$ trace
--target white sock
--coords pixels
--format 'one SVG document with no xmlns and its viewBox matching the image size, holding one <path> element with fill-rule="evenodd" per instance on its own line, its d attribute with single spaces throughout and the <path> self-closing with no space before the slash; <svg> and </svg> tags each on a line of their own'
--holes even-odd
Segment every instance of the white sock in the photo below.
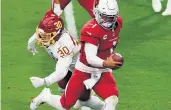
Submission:
<svg viewBox="0 0 171 110">
<path fill-rule="evenodd" d="M 87 101 L 80 101 L 80 103 L 81 105 L 89 107 L 95 110 L 103 110 L 101 109 L 105 106 L 104 102 L 100 100 L 97 96 L 91 96 L 89 100 Z"/>
<path fill-rule="evenodd" d="M 116 106 L 118 102 L 118 97 L 116 96 L 111 96 L 109 97 L 105 100 L 105 102 L 106 106 L 105 106 L 104 110 L 115 110 Z"/>
<path fill-rule="evenodd" d="M 162 8 L 162 5 L 160 0 L 152 0 L 152 6 L 154 11 L 156 12 L 160 12 Z"/>
<path fill-rule="evenodd" d="M 171 10 L 171 0 L 169 0 L 167 1 L 167 5 L 166 9 L 167 9 Z"/>
<path fill-rule="evenodd" d="M 57 95 L 54 95 L 50 94 L 45 100 L 44 98 L 44 102 L 45 102 L 51 106 L 57 109 L 58 110 L 65 110 L 62 106 L 60 102 L 60 100 L 61 96 Z"/>
</svg>

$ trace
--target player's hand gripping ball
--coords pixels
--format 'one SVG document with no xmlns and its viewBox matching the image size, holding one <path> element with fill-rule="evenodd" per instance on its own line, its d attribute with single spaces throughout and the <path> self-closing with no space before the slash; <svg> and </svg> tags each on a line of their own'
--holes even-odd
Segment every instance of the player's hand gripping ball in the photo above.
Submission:
<svg viewBox="0 0 171 110">
<path fill-rule="evenodd" d="M 122 64 L 118 64 L 117 67 L 113 68 L 113 70 L 115 70 L 121 68 L 123 64 L 124 63 L 124 59 L 121 54 L 117 53 L 113 53 L 112 56 L 114 57 L 112 57 L 114 61 L 121 62 Z"/>
</svg>

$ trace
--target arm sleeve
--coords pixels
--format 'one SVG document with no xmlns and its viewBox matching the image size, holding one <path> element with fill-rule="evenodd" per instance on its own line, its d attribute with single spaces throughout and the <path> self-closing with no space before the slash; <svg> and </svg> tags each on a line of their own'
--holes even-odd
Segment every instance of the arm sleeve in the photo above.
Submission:
<svg viewBox="0 0 171 110">
<path fill-rule="evenodd" d="M 36 33 L 34 33 L 32 37 L 30 37 L 28 41 L 28 45 L 34 45 L 36 42 Z"/>
<path fill-rule="evenodd" d="M 103 60 L 97 56 L 97 53 L 98 47 L 93 44 L 87 43 L 85 43 L 85 51 L 87 62 L 92 65 L 96 67 L 103 67 L 103 61 L 105 60 Z"/>
<path fill-rule="evenodd" d="M 45 79 L 46 83 L 48 86 L 63 79 L 67 74 L 69 67 L 72 61 L 72 57 L 71 56 L 67 56 L 69 57 L 61 58 L 57 61 L 56 67 L 56 71 L 51 74 L 47 77 Z"/>
</svg>

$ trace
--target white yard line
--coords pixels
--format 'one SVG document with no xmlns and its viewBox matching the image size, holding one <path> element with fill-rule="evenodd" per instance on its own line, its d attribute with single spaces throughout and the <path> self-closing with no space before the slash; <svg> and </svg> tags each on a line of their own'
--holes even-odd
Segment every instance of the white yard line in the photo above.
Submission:
<svg viewBox="0 0 171 110">
<path fill-rule="evenodd" d="M 71 1 L 64 10 L 64 14 L 66 23 L 67 25 L 67 29 L 74 38 L 78 39 L 77 31 L 75 21 L 73 8 L 72 1 Z"/>
</svg>

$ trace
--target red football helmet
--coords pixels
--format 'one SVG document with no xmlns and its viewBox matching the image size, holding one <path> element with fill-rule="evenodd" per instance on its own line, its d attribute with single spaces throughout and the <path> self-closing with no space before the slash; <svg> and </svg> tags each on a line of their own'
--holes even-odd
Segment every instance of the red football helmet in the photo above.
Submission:
<svg viewBox="0 0 171 110">
<path fill-rule="evenodd" d="M 49 15 L 44 17 L 40 22 L 36 30 L 37 38 L 36 37 L 37 41 L 37 42 L 39 45 L 44 47 L 45 46 L 49 46 L 54 44 L 60 37 L 61 33 L 64 28 L 64 24 L 62 19 L 60 17 L 53 14 L 51 14 Z"/>
</svg>

